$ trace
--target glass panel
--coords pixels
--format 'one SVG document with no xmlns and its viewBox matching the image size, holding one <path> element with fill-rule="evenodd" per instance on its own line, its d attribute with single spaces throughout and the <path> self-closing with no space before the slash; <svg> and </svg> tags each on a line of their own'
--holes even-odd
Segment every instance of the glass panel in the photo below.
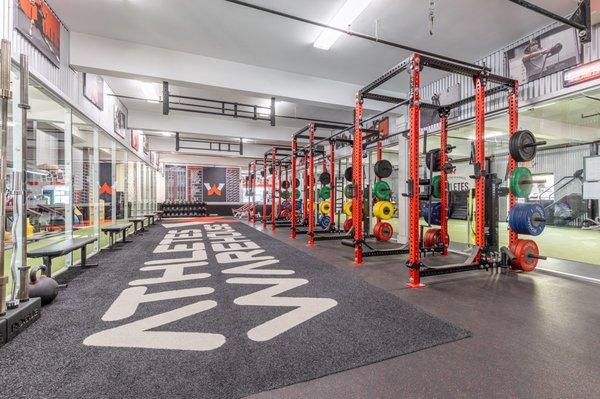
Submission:
<svg viewBox="0 0 600 399">
<path fill-rule="evenodd" d="M 39 248 L 65 239 L 65 212 L 71 201 L 71 188 L 65 183 L 65 143 L 64 122 L 65 110 L 63 106 L 56 101 L 43 88 L 32 81 L 29 88 L 30 102 L 31 108 L 29 113 L 27 147 L 27 204 L 29 221 L 27 227 L 28 250 Z M 53 258 L 52 267 L 53 274 L 66 265 L 66 257 Z M 42 264 L 42 258 L 29 259 L 29 265 L 33 266 Z"/>
<path fill-rule="evenodd" d="M 94 192 L 96 163 L 94 159 L 94 127 L 86 122 L 77 115 L 73 115 L 72 140 L 72 176 L 73 192 L 72 196 L 73 200 L 73 232 L 74 237 L 91 237 L 95 235 L 95 230 L 97 222 L 96 212 L 97 202 L 94 196 Z M 80 261 L 80 251 L 76 251 L 73 255 L 73 262 Z M 92 254 L 94 249 L 94 245 L 88 245 L 87 250 L 87 254 Z"/>
</svg>

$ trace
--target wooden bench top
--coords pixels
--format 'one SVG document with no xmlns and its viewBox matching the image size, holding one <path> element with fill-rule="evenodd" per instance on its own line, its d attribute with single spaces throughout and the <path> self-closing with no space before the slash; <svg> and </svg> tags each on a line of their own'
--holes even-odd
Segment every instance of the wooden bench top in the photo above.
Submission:
<svg viewBox="0 0 600 399">
<path fill-rule="evenodd" d="M 120 232 L 127 229 L 132 226 L 132 223 L 125 223 L 121 224 L 114 224 L 106 226 L 101 227 L 101 231 L 106 232 Z"/>
<path fill-rule="evenodd" d="M 98 239 L 95 237 L 79 237 L 65 240 L 40 248 L 32 250 L 27 252 L 27 256 L 32 258 L 43 257 L 53 257 L 65 255 L 71 252 L 81 248 L 89 244 L 94 243 Z"/>
</svg>

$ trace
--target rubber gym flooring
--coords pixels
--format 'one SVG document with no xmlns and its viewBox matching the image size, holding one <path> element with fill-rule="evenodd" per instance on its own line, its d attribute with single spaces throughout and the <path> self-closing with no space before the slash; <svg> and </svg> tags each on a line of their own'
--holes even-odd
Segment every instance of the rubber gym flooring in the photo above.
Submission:
<svg viewBox="0 0 600 399">
<path fill-rule="evenodd" d="M 213 220 L 182 221 L 155 227 L 120 251 L 106 251 L 97 256 L 100 266 L 84 270 L 74 268 L 58 277 L 69 285 L 60 292 L 54 303 L 43 309 L 41 319 L 0 350 L 0 397 L 48 397 L 52 398 L 123 397 L 147 398 L 166 397 L 236 398 L 292 385 L 439 346 L 459 340 L 469 341 L 470 332 L 457 324 L 449 323 L 380 288 L 367 283 L 360 277 L 329 264 L 242 223 L 225 223 Z"/>
<path fill-rule="evenodd" d="M 306 247 L 306 236 L 291 241 L 288 229 L 278 229 L 272 236 L 302 251 L 325 261 L 397 296 L 432 314 L 468 329 L 472 337 L 317 379 L 252 396 L 253 399 L 314 398 L 350 399 L 355 398 L 535 398 L 597 398 L 600 391 L 600 307 L 600 287 L 596 284 L 540 273 L 512 274 L 478 271 L 447 275 L 425 280 L 427 287 L 415 290 L 404 287 L 407 276 L 406 256 L 369 258 L 360 266 L 353 265 L 351 248 L 344 247 L 337 241 L 319 242 L 312 248 Z"/>
</svg>

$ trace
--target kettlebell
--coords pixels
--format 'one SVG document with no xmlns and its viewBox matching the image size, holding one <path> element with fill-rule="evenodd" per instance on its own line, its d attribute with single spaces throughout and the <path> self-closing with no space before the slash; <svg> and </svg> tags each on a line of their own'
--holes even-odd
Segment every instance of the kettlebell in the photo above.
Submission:
<svg viewBox="0 0 600 399">
<path fill-rule="evenodd" d="M 43 306 L 51 303 L 57 296 L 59 289 L 59 285 L 54 279 L 43 274 L 38 278 L 36 273 L 40 270 L 45 273 L 46 269 L 46 265 L 40 265 L 32 268 L 30 272 L 30 278 L 29 297 L 39 297 Z"/>
</svg>

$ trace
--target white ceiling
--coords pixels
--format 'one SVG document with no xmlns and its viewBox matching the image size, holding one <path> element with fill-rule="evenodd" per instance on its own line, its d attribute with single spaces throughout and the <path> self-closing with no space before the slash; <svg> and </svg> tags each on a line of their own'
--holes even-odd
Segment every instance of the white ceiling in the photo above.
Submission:
<svg viewBox="0 0 600 399">
<path fill-rule="evenodd" d="M 153 1 L 139 0 L 51 0 L 53 5 L 69 29 L 84 33 L 218 58 L 352 83 L 365 84 L 405 57 L 407 52 L 355 38 L 343 37 L 327 52 L 311 46 L 321 28 L 253 10 L 221 0 L 190 1 L 186 0 Z M 428 0 L 373 0 L 371 4 L 357 19 L 351 29 L 374 36 L 376 20 L 380 37 L 408 45 L 470 61 L 475 60 L 551 22 L 548 18 L 539 15 L 505 0 L 435 0 L 434 36 L 428 34 Z M 345 0 L 249 0 L 251 3 L 327 23 Z M 575 8 L 577 0 L 539 0 L 537 3 L 560 14 L 567 14 Z"/>
</svg>

